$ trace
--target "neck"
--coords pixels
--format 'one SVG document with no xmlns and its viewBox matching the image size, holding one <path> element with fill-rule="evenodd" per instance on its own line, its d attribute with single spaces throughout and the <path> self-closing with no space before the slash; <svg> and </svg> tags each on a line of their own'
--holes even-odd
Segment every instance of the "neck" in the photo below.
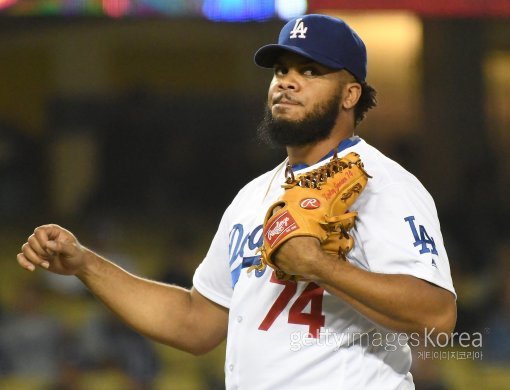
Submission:
<svg viewBox="0 0 510 390">
<path fill-rule="evenodd" d="M 300 146 L 291 146 L 287 147 L 287 153 L 289 158 L 289 162 L 291 165 L 303 163 L 307 165 L 312 165 L 316 163 L 333 149 L 337 147 L 341 141 L 350 137 L 354 134 L 353 130 L 351 129 L 348 131 L 333 131 L 329 137 L 316 143 Z"/>
</svg>

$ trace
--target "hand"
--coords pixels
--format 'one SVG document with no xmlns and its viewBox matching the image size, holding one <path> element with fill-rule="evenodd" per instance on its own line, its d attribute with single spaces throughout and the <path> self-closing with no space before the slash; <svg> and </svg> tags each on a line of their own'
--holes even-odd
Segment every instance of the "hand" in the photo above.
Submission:
<svg viewBox="0 0 510 390">
<path fill-rule="evenodd" d="M 86 249 L 82 247 L 75 236 L 67 230 L 55 224 L 50 224 L 37 227 L 34 232 L 22 246 L 22 253 L 17 254 L 17 260 L 20 266 L 30 271 L 34 271 L 37 265 L 55 273 L 65 275 L 75 275 L 82 268 L 85 263 L 85 257 Z"/>
<path fill-rule="evenodd" d="M 323 264 L 323 260 L 326 253 L 321 249 L 319 240 L 315 237 L 299 236 L 290 239 L 286 242 L 275 252 L 273 259 L 276 266 L 284 272 L 290 275 L 300 275 L 308 279 L 313 280 L 319 267 Z"/>
</svg>

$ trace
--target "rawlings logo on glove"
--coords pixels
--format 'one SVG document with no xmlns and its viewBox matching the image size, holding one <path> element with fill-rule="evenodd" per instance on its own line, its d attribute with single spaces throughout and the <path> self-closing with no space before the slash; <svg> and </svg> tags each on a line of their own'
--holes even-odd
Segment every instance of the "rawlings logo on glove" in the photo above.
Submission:
<svg viewBox="0 0 510 390">
<path fill-rule="evenodd" d="M 341 158 L 336 155 L 327 163 L 314 170 L 295 176 L 288 165 L 286 173 L 286 182 L 282 185 L 285 189 L 284 193 L 269 209 L 265 217 L 263 230 L 264 242 L 261 248 L 261 264 L 251 267 L 262 271 L 267 265 L 274 269 L 277 277 L 284 280 L 300 280 L 300 275 L 287 275 L 277 267 L 272 260 L 272 256 L 279 247 L 290 238 L 298 236 L 310 236 L 318 238 L 324 251 L 340 256 L 345 259 L 345 254 L 353 248 L 353 240 L 348 231 L 355 225 L 356 212 L 348 212 L 348 208 L 352 205 L 366 186 L 369 176 L 365 171 L 359 155 L 352 152 Z"/>
<path fill-rule="evenodd" d="M 299 228 L 295 221 L 289 213 L 285 211 L 285 213 L 280 214 L 278 218 L 272 222 L 272 224 L 265 229 L 264 235 L 268 242 L 271 247 L 275 245 L 288 234 L 293 231 Z"/>
</svg>

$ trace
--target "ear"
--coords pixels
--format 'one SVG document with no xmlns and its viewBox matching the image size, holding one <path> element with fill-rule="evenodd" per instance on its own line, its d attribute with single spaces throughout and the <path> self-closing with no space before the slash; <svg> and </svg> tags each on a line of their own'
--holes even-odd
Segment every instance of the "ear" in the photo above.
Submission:
<svg viewBox="0 0 510 390">
<path fill-rule="evenodd" d="M 356 105 L 359 100 L 361 95 L 362 89 L 361 85 L 358 83 L 348 83 L 344 86 L 343 93 L 342 107 L 345 109 L 352 109 Z"/>
</svg>

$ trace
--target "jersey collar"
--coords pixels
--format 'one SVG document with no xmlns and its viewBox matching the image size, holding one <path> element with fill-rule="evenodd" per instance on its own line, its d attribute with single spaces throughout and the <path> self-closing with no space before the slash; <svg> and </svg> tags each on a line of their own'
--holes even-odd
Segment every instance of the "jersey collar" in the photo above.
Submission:
<svg viewBox="0 0 510 390">
<path fill-rule="evenodd" d="M 323 161 L 333 156 L 335 152 L 335 150 L 339 153 L 348 148 L 355 145 L 359 142 L 360 142 L 361 138 L 357 136 L 352 136 L 352 137 L 342 140 L 339 144 L 337 148 L 331 150 L 331 151 L 318 161 L 318 162 Z M 293 165 L 292 166 L 292 170 L 295 171 L 307 168 L 310 166 L 304 163 L 298 163 Z"/>
</svg>

